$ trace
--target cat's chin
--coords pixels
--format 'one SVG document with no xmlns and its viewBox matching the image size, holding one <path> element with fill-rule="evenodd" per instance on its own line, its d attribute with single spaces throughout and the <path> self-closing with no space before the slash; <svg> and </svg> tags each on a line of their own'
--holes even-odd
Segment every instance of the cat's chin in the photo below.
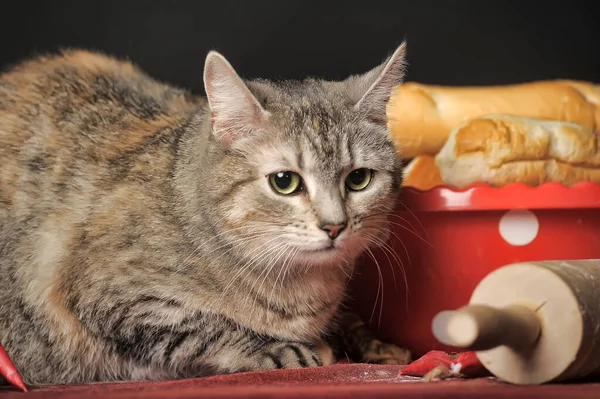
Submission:
<svg viewBox="0 0 600 399">
<path fill-rule="evenodd" d="M 311 266 L 321 267 L 324 266 L 334 266 L 342 264 L 346 264 L 351 261 L 359 255 L 361 251 L 355 244 L 347 240 L 332 245 L 323 245 L 319 247 L 308 247 L 298 248 L 302 251 L 299 257 L 303 262 Z"/>
<path fill-rule="evenodd" d="M 301 262 L 309 266 L 314 267 L 320 267 L 327 266 L 338 265 L 343 262 L 345 257 L 343 252 L 336 248 L 330 247 L 331 248 L 315 249 L 311 249 L 303 250 L 302 255 L 299 256 Z"/>
</svg>

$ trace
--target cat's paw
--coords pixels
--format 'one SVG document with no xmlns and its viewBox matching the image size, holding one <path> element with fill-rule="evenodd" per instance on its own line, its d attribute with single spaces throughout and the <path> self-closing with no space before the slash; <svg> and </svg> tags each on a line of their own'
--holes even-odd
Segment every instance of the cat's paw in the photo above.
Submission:
<svg viewBox="0 0 600 399">
<path fill-rule="evenodd" d="M 365 324 L 357 314 L 349 312 L 342 315 L 341 322 L 341 330 L 342 348 L 352 354 L 352 357 L 359 362 L 367 363 L 391 365 L 405 365 L 411 362 L 411 353 L 407 350 L 392 344 L 381 341 L 376 336 Z"/>
<path fill-rule="evenodd" d="M 405 365 L 411 363 L 411 353 L 407 349 L 401 348 L 393 344 L 387 343 L 374 339 L 364 348 L 361 354 L 364 362 L 369 363 L 387 365 Z"/>
<path fill-rule="evenodd" d="M 315 350 L 322 362 L 322 365 L 325 366 L 331 365 L 336 363 L 337 359 L 331 346 L 322 340 L 315 346 Z"/>
<path fill-rule="evenodd" d="M 266 369 L 285 369 L 304 368 L 322 366 L 325 364 L 319 353 L 326 357 L 328 356 L 326 349 L 322 345 L 312 346 L 297 342 L 288 342 L 283 341 L 271 343 L 262 353 L 261 364 L 261 368 Z M 324 359 L 329 363 L 330 359 Z"/>
</svg>

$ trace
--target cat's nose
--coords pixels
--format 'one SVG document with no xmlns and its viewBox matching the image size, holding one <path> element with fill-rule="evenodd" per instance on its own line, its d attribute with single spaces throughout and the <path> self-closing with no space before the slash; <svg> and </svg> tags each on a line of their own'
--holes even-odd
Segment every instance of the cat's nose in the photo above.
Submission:
<svg viewBox="0 0 600 399">
<path fill-rule="evenodd" d="M 345 222 L 339 223 L 327 223 L 327 222 L 320 225 L 320 228 L 326 232 L 331 239 L 335 239 L 344 229 L 346 227 L 346 223 Z"/>
</svg>

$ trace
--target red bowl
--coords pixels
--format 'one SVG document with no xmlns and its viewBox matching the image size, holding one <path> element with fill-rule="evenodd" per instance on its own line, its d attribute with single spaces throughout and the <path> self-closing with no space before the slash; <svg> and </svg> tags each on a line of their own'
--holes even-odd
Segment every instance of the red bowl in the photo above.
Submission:
<svg viewBox="0 0 600 399">
<path fill-rule="evenodd" d="M 455 309 L 468 304 L 472 292 L 481 279 L 495 269 L 514 262 L 544 260 L 558 260 L 600 258 L 600 185 L 584 182 L 570 187 L 553 182 L 534 187 L 515 183 L 498 189 L 485 185 L 475 185 L 463 190 L 457 190 L 442 186 L 426 191 L 407 188 L 403 190 L 401 203 L 393 219 L 393 226 L 388 250 L 374 251 L 374 257 L 365 256 L 360 263 L 351 286 L 354 308 L 383 339 L 411 350 L 416 357 L 434 349 L 453 351 L 459 350 L 439 343 L 431 332 L 431 321 L 439 311 Z"/>
</svg>

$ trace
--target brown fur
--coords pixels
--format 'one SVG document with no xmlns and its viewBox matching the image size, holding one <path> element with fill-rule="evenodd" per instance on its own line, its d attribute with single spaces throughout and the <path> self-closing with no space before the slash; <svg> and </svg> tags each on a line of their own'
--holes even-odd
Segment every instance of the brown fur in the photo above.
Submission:
<svg viewBox="0 0 600 399">
<path fill-rule="evenodd" d="M 219 94 L 207 85 L 210 103 L 182 90 L 159 83 L 128 62 L 85 51 L 67 51 L 62 54 L 36 58 L 17 65 L 0 77 L 0 283 L 0 340 L 28 383 L 64 383 L 132 379 L 162 379 L 284 367 L 306 367 L 324 364 L 322 338 L 334 340 L 346 320 L 339 311 L 354 259 L 372 240 L 367 239 L 385 231 L 386 215 L 393 207 L 400 184 L 399 162 L 378 113 L 369 119 L 370 108 L 350 109 L 360 88 L 353 79 L 350 91 L 341 83 L 308 81 L 301 86 L 277 86 L 261 81 L 247 83 L 252 94 L 269 113 L 269 122 L 248 130 L 248 144 L 235 135 L 244 130 L 215 104 Z M 322 175 L 315 176 L 320 190 L 342 172 L 341 158 L 350 156 L 379 170 L 371 195 L 338 197 L 331 188 L 317 197 L 285 199 L 266 191 L 258 171 L 273 147 L 284 146 L 291 141 Z M 323 240 L 312 218 L 323 219 L 335 215 L 347 215 L 349 225 L 338 249 L 319 256 L 284 241 L 269 245 L 281 232 L 310 240 Z M 381 352 L 379 343 L 366 343 L 364 338 L 346 341 L 340 351 L 357 353 L 360 361 L 380 361 L 367 353 Z M 362 100 L 360 107 L 379 103 L 391 89 L 386 86 Z M 390 345 L 386 362 L 407 361 L 406 353 Z M 296 106 L 293 99 L 308 97 L 309 107 Z M 381 68 L 364 78 L 372 83 Z M 278 132 L 260 137 L 258 130 Z"/>
</svg>

